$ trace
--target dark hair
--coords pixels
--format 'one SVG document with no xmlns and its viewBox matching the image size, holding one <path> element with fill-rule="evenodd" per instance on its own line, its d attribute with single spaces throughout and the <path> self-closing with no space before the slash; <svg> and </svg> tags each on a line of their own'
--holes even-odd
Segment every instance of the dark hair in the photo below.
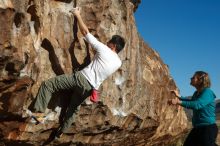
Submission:
<svg viewBox="0 0 220 146">
<path fill-rule="evenodd" d="M 211 85 L 211 83 L 208 73 L 207 73 L 203 71 L 197 71 L 196 70 L 195 75 L 199 77 L 198 78 L 201 82 L 201 87 L 204 88 L 208 87 L 208 89 Z"/>
<path fill-rule="evenodd" d="M 108 42 L 116 45 L 116 52 L 118 53 L 123 49 L 125 45 L 125 41 L 124 38 L 118 35 L 113 35 L 110 41 Z"/>
</svg>

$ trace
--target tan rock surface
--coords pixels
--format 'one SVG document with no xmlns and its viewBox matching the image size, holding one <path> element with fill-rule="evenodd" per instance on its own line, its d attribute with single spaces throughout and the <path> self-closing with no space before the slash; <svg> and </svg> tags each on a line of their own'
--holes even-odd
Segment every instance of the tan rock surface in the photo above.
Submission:
<svg viewBox="0 0 220 146">
<path fill-rule="evenodd" d="M 71 144 L 94 145 L 168 145 L 176 142 L 176 141 L 187 128 L 186 116 L 182 108 L 167 105 L 168 99 L 173 97 L 168 90 L 177 88 L 169 72 L 167 65 L 163 63 L 158 53 L 148 46 L 141 38 L 138 34 L 133 13 L 141 1 L 117 0 L 40 0 L 1 0 L 0 3 L 0 114 L 0 144 L 10 145 L 15 144 L 23 144 L 40 145 L 48 138 L 52 130 L 58 126 L 58 116 L 56 115 L 48 120 L 43 124 L 36 125 L 27 122 L 27 119 L 21 117 L 24 113 L 23 110 L 32 102 L 42 81 L 55 76 L 65 73 L 70 74 L 75 70 L 79 70 L 88 64 L 93 56 L 90 46 L 86 44 L 76 26 L 76 22 L 71 14 L 67 13 L 75 6 L 80 6 L 82 10 L 82 16 L 91 31 L 100 41 L 105 42 L 115 34 L 123 35 L 126 40 L 126 47 L 120 54 L 123 64 L 121 68 L 114 74 L 106 80 L 100 88 L 101 102 L 91 105 L 83 104 L 79 113 L 76 119 L 76 123 L 70 128 L 69 132 L 56 142 L 52 142 L 51 145 Z M 62 107 L 66 104 L 62 102 L 59 99 L 63 99 L 67 101 L 68 93 L 58 93 L 54 99 L 58 99 L 57 105 Z"/>
</svg>

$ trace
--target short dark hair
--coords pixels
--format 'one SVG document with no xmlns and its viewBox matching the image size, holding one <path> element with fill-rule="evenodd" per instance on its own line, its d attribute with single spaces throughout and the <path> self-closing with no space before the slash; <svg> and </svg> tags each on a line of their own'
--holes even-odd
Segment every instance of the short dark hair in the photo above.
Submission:
<svg viewBox="0 0 220 146">
<path fill-rule="evenodd" d="M 125 45 L 125 41 L 124 38 L 118 35 L 113 35 L 110 41 L 108 42 L 116 45 L 116 52 L 118 53 L 123 49 Z"/>
</svg>

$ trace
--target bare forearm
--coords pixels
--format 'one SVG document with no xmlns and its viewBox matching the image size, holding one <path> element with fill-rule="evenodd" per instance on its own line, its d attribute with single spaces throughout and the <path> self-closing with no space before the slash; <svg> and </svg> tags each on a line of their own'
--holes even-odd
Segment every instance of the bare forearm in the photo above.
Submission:
<svg viewBox="0 0 220 146">
<path fill-rule="evenodd" d="M 89 34 L 89 31 L 87 27 L 83 21 L 81 15 L 80 14 L 76 14 L 75 17 L 76 17 L 78 21 L 78 25 L 82 34 L 85 36 L 88 32 Z"/>
</svg>

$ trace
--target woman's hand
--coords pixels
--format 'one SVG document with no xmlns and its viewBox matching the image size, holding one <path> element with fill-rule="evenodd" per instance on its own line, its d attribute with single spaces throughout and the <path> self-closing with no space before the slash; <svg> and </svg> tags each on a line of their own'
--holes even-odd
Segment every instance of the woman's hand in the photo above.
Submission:
<svg viewBox="0 0 220 146">
<path fill-rule="evenodd" d="M 180 105 L 182 103 L 180 99 L 179 101 L 179 98 L 176 98 L 168 100 L 168 104 L 171 105 L 171 104 L 174 105 Z"/>
<path fill-rule="evenodd" d="M 170 104 L 175 105 L 181 104 L 181 100 L 179 98 L 180 96 L 178 91 L 176 90 L 171 90 L 171 93 L 175 95 L 175 98 L 168 100 L 168 104 L 172 105 Z"/>
<path fill-rule="evenodd" d="M 176 90 L 171 90 L 171 93 L 175 95 L 175 96 L 179 98 L 180 96 L 179 92 Z"/>
</svg>

